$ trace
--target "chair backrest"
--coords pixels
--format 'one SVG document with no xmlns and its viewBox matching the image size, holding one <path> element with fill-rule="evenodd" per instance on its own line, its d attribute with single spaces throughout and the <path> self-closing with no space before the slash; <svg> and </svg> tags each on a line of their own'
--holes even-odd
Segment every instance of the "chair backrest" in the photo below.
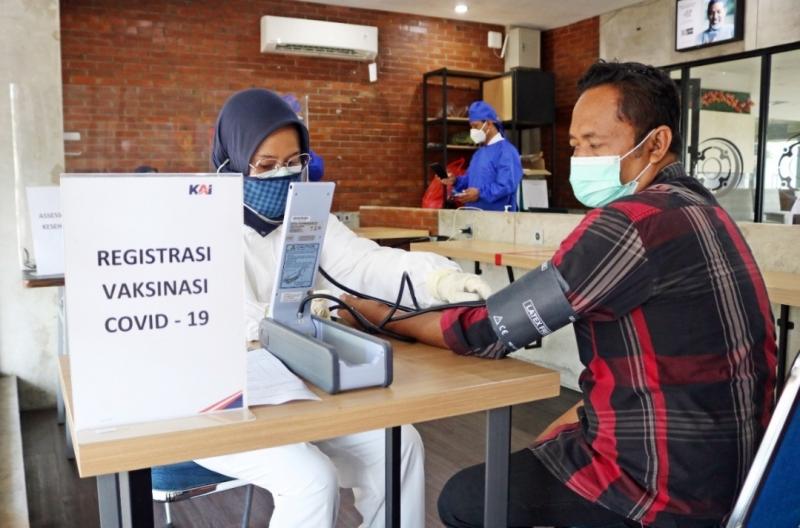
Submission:
<svg viewBox="0 0 800 528">
<path fill-rule="evenodd" d="M 796 528 L 800 525 L 800 356 L 794 363 L 773 415 L 727 524 L 727 528 L 751 527 Z"/>
</svg>

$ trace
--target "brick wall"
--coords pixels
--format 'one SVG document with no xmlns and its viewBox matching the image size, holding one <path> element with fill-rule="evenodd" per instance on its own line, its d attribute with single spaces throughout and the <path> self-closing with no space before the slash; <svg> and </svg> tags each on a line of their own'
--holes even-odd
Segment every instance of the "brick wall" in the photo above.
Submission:
<svg viewBox="0 0 800 528">
<path fill-rule="evenodd" d="M 143 0 L 129 3 L 109 0 L 61 0 L 61 39 L 65 130 L 81 132 L 81 142 L 68 144 L 69 151 L 80 151 L 81 155 L 67 158 L 67 171 L 129 171 L 143 163 L 168 171 L 207 171 L 210 140 L 217 112 L 227 97 L 237 90 L 255 86 L 310 96 L 310 123 L 312 146 L 325 160 L 327 179 L 338 181 L 334 210 L 354 210 L 364 203 L 418 206 L 423 190 L 421 167 L 422 145 L 421 73 L 443 67 L 501 72 L 503 63 L 486 46 L 486 32 L 503 28 L 433 18 L 281 0 Z M 300 17 L 377 26 L 379 30 L 378 83 L 367 82 L 367 63 L 260 54 L 260 17 L 264 15 Z"/>
<path fill-rule="evenodd" d="M 556 99 L 556 162 L 552 193 L 551 205 L 558 207 L 583 207 L 574 197 L 569 182 L 569 161 L 572 151 L 569 145 L 569 126 L 573 107 L 577 99 L 577 81 L 591 64 L 597 61 L 599 54 L 599 16 L 566 26 L 543 32 L 541 41 L 542 69 L 554 72 Z M 544 133 L 543 138 L 543 145 L 550 145 L 549 133 Z"/>
<path fill-rule="evenodd" d="M 402 207 L 390 207 L 362 206 L 359 210 L 359 225 L 362 227 L 379 227 L 388 226 L 400 228 L 412 228 L 427 229 L 431 235 L 438 235 L 438 226 L 439 210 L 435 209 L 408 208 Z"/>
</svg>

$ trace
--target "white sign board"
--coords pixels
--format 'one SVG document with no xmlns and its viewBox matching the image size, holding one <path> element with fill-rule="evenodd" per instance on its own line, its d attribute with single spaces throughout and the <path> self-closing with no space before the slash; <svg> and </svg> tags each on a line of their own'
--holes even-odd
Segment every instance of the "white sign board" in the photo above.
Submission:
<svg viewBox="0 0 800 528">
<path fill-rule="evenodd" d="M 60 275 L 64 273 L 62 217 L 60 203 L 59 186 L 32 186 L 26 188 L 28 206 L 36 267 L 36 275 Z"/>
<path fill-rule="evenodd" d="M 61 192 L 64 228 L 66 300 L 75 430 L 79 431 L 125 424 L 197 415 L 205 412 L 242 407 L 246 402 L 246 347 L 244 331 L 244 277 L 242 223 L 242 181 L 239 175 L 194 174 L 100 175 L 69 174 L 61 177 Z"/>
<path fill-rule="evenodd" d="M 543 179 L 523 179 L 521 183 L 521 189 L 523 200 L 523 211 L 530 207 L 541 208 L 548 208 L 548 198 L 547 181 Z"/>
</svg>

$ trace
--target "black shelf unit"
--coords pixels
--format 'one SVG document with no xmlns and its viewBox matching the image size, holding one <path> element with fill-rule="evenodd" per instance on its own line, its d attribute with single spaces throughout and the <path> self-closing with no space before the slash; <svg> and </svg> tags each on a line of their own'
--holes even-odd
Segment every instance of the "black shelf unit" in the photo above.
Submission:
<svg viewBox="0 0 800 528">
<path fill-rule="evenodd" d="M 518 67 L 510 70 L 494 78 L 510 77 L 512 87 L 511 100 L 511 119 L 501 122 L 506 131 L 505 137 L 513 143 L 518 150 L 522 153 L 522 131 L 530 129 L 550 129 L 550 140 L 548 162 L 550 174 L 555 176 L 556 152 L 555 97 L 554 75 L 550 72 L 546 72 L 539 69 Z M 550 194 L 555 186 L 555 178 L 553 177 L 549 186 Z M 518 210 L 524 210 L 521 196 Z"/>
<path fill-rule="evenodd" d="M 441 132 L 441 139 L 446 143 L 449 132 L 457 128 L 468 131 L 469 122 L 466 117 L 447 117 L 449 79 L 460 79 L 475 83 L 476 99 L 481 99 L 482 81 L 497 77 L 497 73 L 458 70 L 443 68 L 423 73 L 423 107 L 422 111 L 423 123 L 423 150 L 422 163 L 423 179 L 426 189 L 429 182 L 429 163 L 441 160 L 443 166 L 447 167 L 448 159 L 448 151 L 473 152 L 477 150 L 477 146 L 460 145 L 450 145 L 439 142 L 432 144 L 430 131 L 432 127 L 437 127 Z M 441 89 L 441 117 L 433 117 L 429 116 L 430 103 L 429 96 L 429 89 Z M 468 88 L 472 87 L 460 86 L 458 88 Z"/>
<path fill-rule="evenodd" d="M 467 117 L 447 117 L 448 96 L 447 98 L 448 78 L 475 81 L 476 99 L 483 99 L 483 82 L 506 77 L 511 77 L 512 89 L 512 118 L 502 122 L 507 138 L 521 151 L 522 130 L 538 128 L 550 128 L 549 170 L 551 174 L 555 174 L 556 143 L 554 90 L 554 79 L 552 73 L 530 68 L 514 68 L 507 72 L 501 73 L 476 72 L 442 68 L 423 74 L 423 182 L 428 187 L 429 165 L 435 153 L 446 167 L 448 160 L 448 151 L 475 151 L 477 147 L 458 145 L 449 145 L 440 143 L 432 144 L 430 140 L 430 131 L 432 127 L 438 127 L 445 142 L 448 137 L 448 132 L 457 127 L 463 129 L 468 127 L 469 122 Z M 441 117 L 429 117 L 430 102 L 428 90 L 433 87 L 441 89 Z M 431 82 L 438 77 L 442 82 Z"/>
</svg>

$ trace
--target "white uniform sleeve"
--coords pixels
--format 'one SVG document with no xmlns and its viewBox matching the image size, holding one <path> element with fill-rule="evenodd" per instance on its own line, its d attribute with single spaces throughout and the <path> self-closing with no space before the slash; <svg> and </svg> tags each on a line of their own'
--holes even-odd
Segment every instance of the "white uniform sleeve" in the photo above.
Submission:
<svg viewBox="0 0 800 528">
<path fill-rule="evenodd" d="M 399 290 L 402 273 L 407 270 L 414 286 L 417 299 L 423 307 L 442 302 L 430 292 L 426 283 L 428 276 L 432 271 L 445 268 L 461 271 L 458 265 L 444 257 L 429 252 L 412 252 L 380 246 L 371 240 L 358 237 L 334 216 L 330 214 L 321 259 L 321 267 L 338 282 L 354 290 L 390 301 L 394 301 Z M 245 256 L 245 302 L 246 334 L 248 340 L 258 340 L 258 327 L 265 314 L 272 295 L 281 235 L 282 225 L 264 238 L 250 227 L 244 226 Z M 337 296 L 344 293 L 319 275 L 314 289 L 329 289 Z M 411 298 L 406 291 L 402 302 L 410 306 Z"/>
<path fill-rule="evenodd" d="M 320 266 L 336 281 L 354 290 L 389 301 L 394 301 L 398 293 L 403 272 L 408 272 L 412 281 L 417 299 L 423 307 L 442 302 L 429 291 L 426 282 L 428 275 L 434 270 L 445 268 L 462 271 L 457 264 L 437 254 L 426 252 L 411 252 L 399 249 L 380 246 L 371 240 L 359 237 L 338 220 L 333 214 L 329 218 Z M 333 290 L 337 296 L 343 292 L 319 275 L 317 287 Z M 406 290 L 402 304 L 411 305 L 411 299 Z"/>
</svg>

